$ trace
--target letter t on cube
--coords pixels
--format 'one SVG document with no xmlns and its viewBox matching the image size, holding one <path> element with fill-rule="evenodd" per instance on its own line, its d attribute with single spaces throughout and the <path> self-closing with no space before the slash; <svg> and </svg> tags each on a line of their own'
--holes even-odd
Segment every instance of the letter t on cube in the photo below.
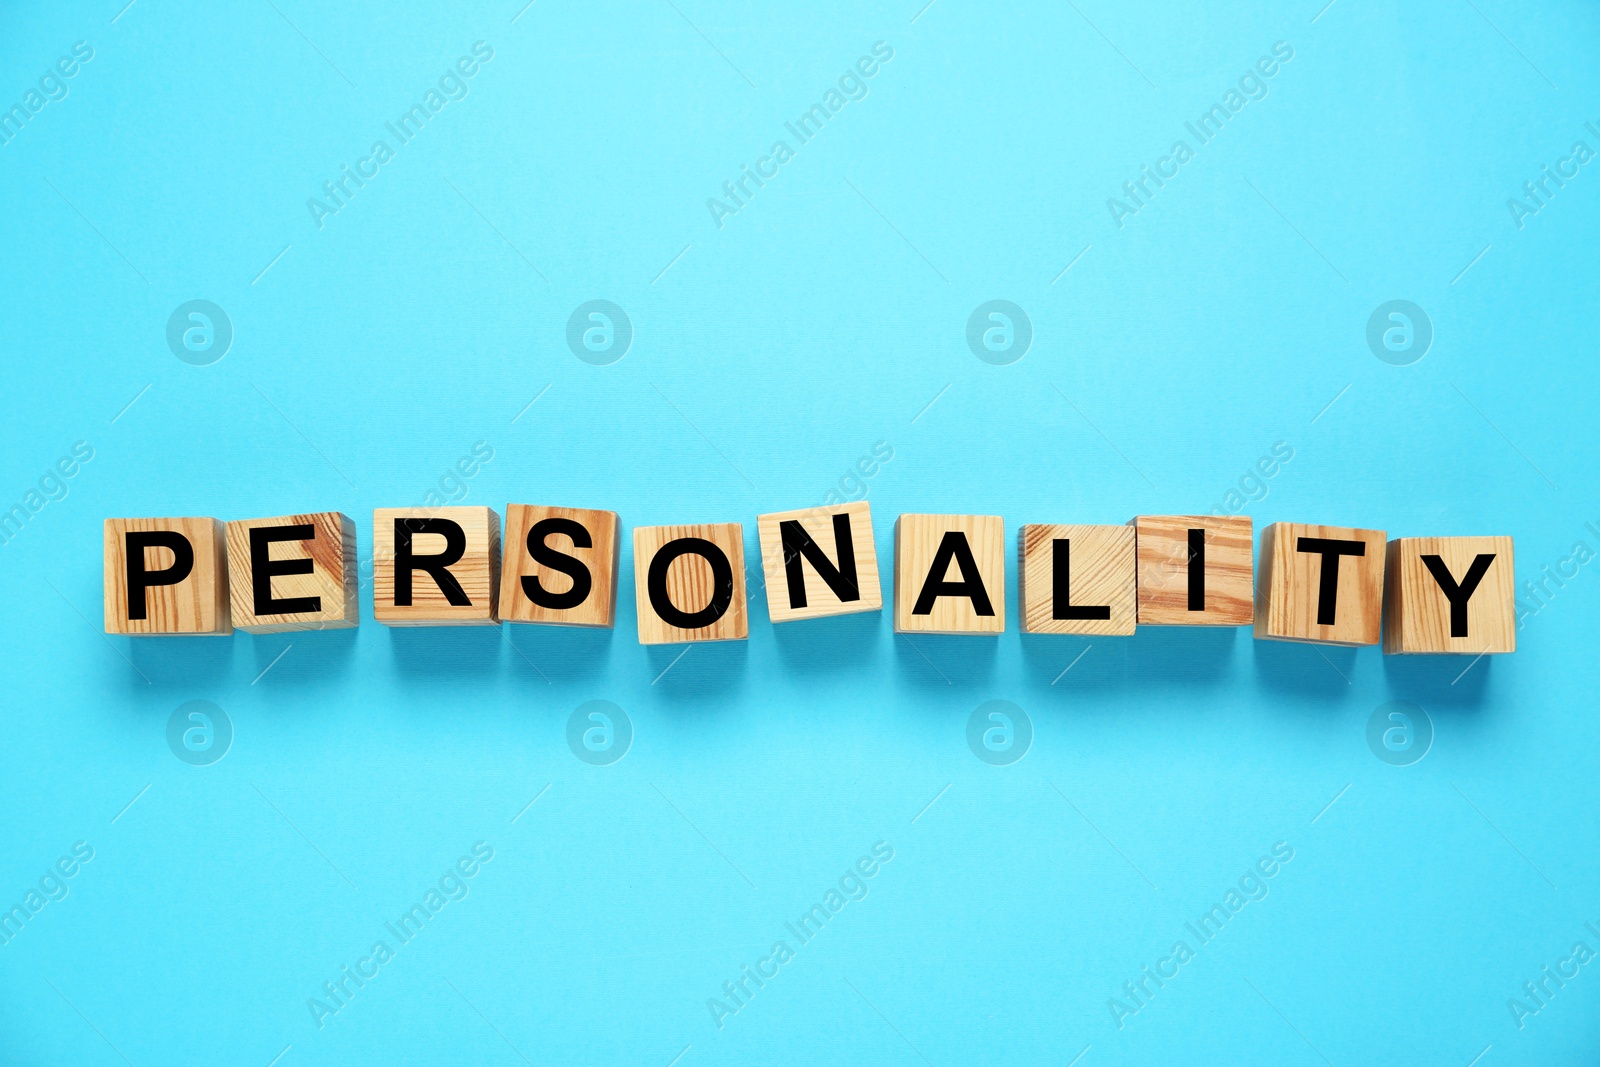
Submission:
<svg viewBox="0 0 1600 1067">
<path fill-rule="evenodd" d="M 1291 523 L 1272 523 L 1262 533 L 1260 576 L 1253 635 L 1257 638 L 1346 645 L 1373 645 L 1380 640 L 1385 535 L 1384 531 Z"/>
</svg>

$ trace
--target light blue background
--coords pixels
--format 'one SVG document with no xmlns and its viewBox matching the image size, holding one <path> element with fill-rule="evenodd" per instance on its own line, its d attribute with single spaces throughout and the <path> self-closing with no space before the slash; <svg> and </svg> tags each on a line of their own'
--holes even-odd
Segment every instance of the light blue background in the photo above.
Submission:
<svg viewBox="0 0 1600 1067">
<path fill-rule="evenodd" d="M 681 1064 L 1458 1064 L 1590 1063 L 1600 1034 L 1600 964 L 1590 964 L 1519 1031 L 1506 1002 L 1600 924 L 1592 564 L 1527 619 L 1513 657 L 1410 659 L 1251 641 L 1249 633 L 1147 628 L 1131 639 L 1021 638 L 1010 547 L 1005 636 L 896 639 L 887 614 L 772 627 L 757 587 L 748 643 L 645 650 L 636 643 L 631 554 L 624 548 L 617 630 L 391 631 L 365 620 L 357 632 L 144 641 L 102 635 L 100 525 L 107 516 L 205 514 L 227 519 L 335 508 L 355 517 L 366 557 L 372 507 L 415 505 L 478 440 L 495 450 L 464 498 L 615 508 L 625 525 L 740 520 L 753 572 L 757 513 L 818 504 L 880 440 L 895 454 L 866 484 L 886 576 L 898 512 L 983 512 L 1022 522 L 1123 522 L 1136 513 L 1210 512 L 1277 441 L 1294 449 L 1252 517 L 1376 527 L 1392 535 L 1512 534 L 1523 580 L 1599 541 L 1594 383 L 1600 164 L 1590 164 L 1519 230 L 1505 202 L 1600 121 L 1600 11 L 1573 0 L 1271 5 L 828 3 L 755 11 L 715 0 L 326 5 L 105 2 L 9 5 L 0 17 L 0 105 L 8 107 L 79 39 L 96 55 L 0 152 L 6 375 L 0 506 L 10 507 L 80 439 L 95 456 L 0 552 L 7 721 L 0 789 L 0 905 L 10 906 L 79 839 L 96 855 L 0 954 L 0 1060 L 8 1064 Z M 304 204 L 481 39 L 495 58 L 320 231 Z M 721 1031 L 705 1006 L 880 839 L 895 859 Z M 1121 230 L 1104 204 L 1280 40 L 1295 58 Z M 306 1003 L 480 839 L 496 857 L 321 1030 Z M 705 204 L 881 39 L 895 58 L 720 231 Z M 1123 1029 L 1106 1005 L 1280 840 L 1295 859 Z M 625 707 L 637 736 L 620 763 L 592 768 L 565 745 L 567 715 L 591 698 Z M 990 698 L 1025 708 L 1037 736 L 1021 763 L 992 768 L 966 748 L 967 716 Z M 589 366 L 565 346 L 567 315 L 596 297 L 626 308 L 637 336 L 620 363 Z M 1426 308 L 1437 336 L 1420 363 L 1392 367 L 1365 345 L 1368 314 L 1395 297 Z M 964 342 L 967 315 L 993 297 L 1025 307 L 1036 338 L 1020 363 L 988 366 Z M 168 314 L 196 297 L 225 307 L 236 337 L 220 363 L 191 367 L 165 345 Z M 191 698 L 223 706 L 236 734 L 220 763 L 189 767 L 167 749 L 167 717 Z M 1423 707 L 1437 734 L 1422 762 L 1394 768 L 1367 749 L 1366 720 L 1389 699 Z"/>
</svg>

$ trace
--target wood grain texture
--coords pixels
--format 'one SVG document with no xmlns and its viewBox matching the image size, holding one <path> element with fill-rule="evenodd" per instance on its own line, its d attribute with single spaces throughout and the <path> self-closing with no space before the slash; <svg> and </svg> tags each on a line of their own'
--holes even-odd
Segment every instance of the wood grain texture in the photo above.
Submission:
<svg viewBox="0 0 1600 1067">
<path fill-rule="evenodd" d="M 869 505 L 865 500 L 834 506 L 825 506 L 758 516 L 757 525 L 764 572 L 769 616 L 773 623 L 880 610 L 883 602 Z M 835 536 L 834 515 L 848 516 L 858 599 L 844 601 L 803 554 L 798 554 L 802 574 L 805 606 L 792 606 L 787 570 L 788 561 L 781 538 L 781 523 L 797 522 L 838 570 L 844 562 Z"/>
<path fill-rule="evenodd" d="M 1004 525 L 1002 517 L 952 514 L 901 514 L 895 524 L 894 630 L 903 633 L 995 634 L 1004 632 L 1006 612 L 1004 569 Z M 953 543 L 964 543 L 975 566 L 977 580 L 988 601 L 991 614 L 981 614 L 974 597 L 942 595 L 933 598 L 930 611 L 920 615 L 914 610 L 928 582 L 962 582 L 962 573 L 952 557 L 935 573 L 931 573 L 947 533 L 959 535 Z"/>
<path fill-rule="evenodd" d="M 230 621 L 227 558 L 222 522 L 211 517 L 181 517 L 173 518 L 108 518 L 103 525 L 104 620 L 106 633 L 140 636 L 181 635 L 229 635 L 234 632 Z M 143 593 L 144 619 L 130 618 L 127 573 L 127 533 L 170 532 L 186 538 L 194 556 L 189 575 L 175 584 L 148 586 Z M 170 547 L 142 547 L 144 569 L 152 573 L 173 567 L 177 557 Z"/>
<path fill-rule="evenodd" d="M 1384 652 L 1390 654 L 1452 653 L 1457 654 L 1510 653 L 1516 650 L 1516 623 L 1513 539 L 1508 536 L 1402 538 L 1388 541 L 1384 599 Z M 1495 555 L 1466 604 L 1466 635 L 1452 636 L 1452 608 L 1441 586 L 1422 558 L 1426 555 L 1437 555 L 1457 585 L 1466 579 L 1475 559 L 1482 554 Z"/>
<path fill-rule="evenodd" d="M 508 622 L 612 628 L 615 622 L 619 545 L 619 517 L 614 511 L 515 504 L 507 504 L 505 522 L 505 550 L 499 600 L 502 621 Z M 539 522 L 562 520 L 578 524 L 587 532 L 590 545 L 586 548 L 576 547 L 570 533 L 550 532 L 538 538 L 540 546 L 575 559 L 588 569 L 590 588 L 581 603 L 571 607 L 552 607 L 535 603 L 524 590 L 523 577 L 536 578 L 542 590 L 564 595 L 574 588 L 574 576 L 538 562 L 530 552 L 528 534 Z"/>
<path fill-rule="evenodd" d="M 1249 625 L 1253 619 L 1254 544 L 1252 519 L 1245 516 L 1140 516 L 1131 521 L 1137 535 L 1138 579 L 1138 624 L 1143 625 L 1206 625 L 1229 626 Z M 1205 543 L 1203 610 L 1189 610 L 1189 529 L 1202 529 Z"/>
<path fill-rule="evenodd" d="M 634 562 L 639 641 L 643 645 L 748 639 L 748 627 L 742 525 L 737 523 L 639 527 L 633 530 Z M 649 591 L 651 566 L 664 548 L 686 539 L 708 542 L 719 551 L 728 568 L 719 581 L 709 557 L 696 551 L 678 554 L 665 564 L 662 592 L 666 599 L 665 607 L 690 615 L 711 611 L 716 603 L 726 604 L 721 616 L 700 626 L 678 626 L 658 613 Z"/>
<path fill-rule="evenodd" d="M 1032 524 L 1021 527 L 1018 540 L 1019 612 L 1024 632 L 1039 633 L 1123 636 L 1135 633 L 1137 618 L 1136 530 L 1127 525 Z M 1054 583 L 1057 541 L 1066 542 L 1069 571 L 1070 605 L 1108 608 L 1109 619 L 1055 619 Z"/>
<path fill-rule="evenodd" d="M 497 625 L 500 560 L 500 529 L 498 513 L 487 507 L 464 506 L 433 508 L 374 508 L 374 618 L 387 626 Z M 426 570 L 416 569 L 412 576 L 412 603 L 408 606 L 395 604 L 395 521 L 409 519 L 447 519 L 459 524 L 465 536 L 465 549 L 459 560 L 447 567 L 471 603 L 464 605 L 450 604 L 444 591 Z M 413 552 L 419 557 L 444 551 L 447 542 L 442 534 L 413 532 Z"/>
<path fill-rule="evenodd" d="M 236 628 L 255 633 L 265 633 L 348 628 L 358 625 L 356 541 L 355 524 L 351 518 L 335 511 L 226 522 L 225 528 L 229 564 L 232 619 Z M 314 570 L 308 574 L 275 575 L 270 579 L 273 598 L 320 597 L 319 610 L 287 614 L 256 614 L 251 559 L 250 533 L 251 529 L 311 525 L 311 539 L 275 541 L 267 548 L 270 561 L 311 559 Z"/>
<path fill-rule="evenodd" d="M 1378 644 L 1381 634 L 1385 532 L 1372 530 L 1292 523 L 1273 523 L 1263 529 L 1254 631 L 1255 638 L 1355 646 Z M 1359 543 L 1364 554 L 1339 556 L 1336 564 L 1317 551 L 1301 551 L 1303 538 Z M 1325 570 L 1336 565 L 1332 624 L 1318 622 Z"/>
</svg>

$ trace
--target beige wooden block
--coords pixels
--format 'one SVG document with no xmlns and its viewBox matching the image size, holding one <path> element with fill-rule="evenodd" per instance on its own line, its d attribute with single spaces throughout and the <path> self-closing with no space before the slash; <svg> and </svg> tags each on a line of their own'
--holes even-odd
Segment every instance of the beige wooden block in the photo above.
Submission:
<svg viewBox="0 0 1600 1067">
<path fill-rule="evenodd" d="M 1135 633 L 1137 614 L 1136 532 L 1131 526 L 1031 524 L 1022 526 L 1018 540 L 1019 612 L 1024 632 L 1035 633 L 1098 635 L 1129 635 Z"/>
<path fill-rule="evenodd" d="M 234 631 L 230 621 L 227 556 L 222 522 L 210 517 L 106 519 L 103 526 L 104 612 L 106 633 L 133 635 L 229 635 Z"/>
<path fill-rule="evenodd" d="M 639 640 L 643 645 L 748 639 L 748 622 L 741 523 L 638 527 L 633 530 L 634 562 Z"/>
<path fill-rule="evenodd" d="M 497 625 L 500 560 L 500 531 L 498 514 L 489 507 L 463 506 L 458 507 L 374 509 L 374 619 L 389 626 Z"/>
<path fill-rule="evenodd" d="M 775 623 L 828 616 L 881 610 L 882 598 L 869 504 L 865 500 L 834 506 L 826 506 L 758 516 L 758 528 L 770 620 Z"/>
<path fill-rule="evenodd" d="M 612 511 L 514 504 L 507 505 L 505 522 L 506 553 L 503 565 L 499 601 L 502 621 L 512 622 L 612 628 L 615 621 L 619 539 L 619 516 Z"/>
<path fill-rule="evenodd" d="M 1002 517 L 973 515 L 901 514 L 895 525 L 895 594 L 894 626 L 895 632 L 967 634 L 1003 633 L 1005 628 L 1004 525 Z"/>
<path fill-rule="evenodd" d="M 1253 521 L 1247 516 L 1137 516 L 1131 523 L 1137 534 L 1139 625 L 1202 625 L 1237 626 L 1253 622 Z"/>
<path fill-rule="evenodd" d="M 1379 643 L 1382 612 L 1385 532 L 1372 530 L 1292 523 L 1272 523 L 1263 530 L 1254 629 L 1255 638 L 1347 645 L 1371 645 Z"/>
<path fill-rule="evenodd" d="M 1454 653 L 1471 654 L 1515 652 L 1516 626 L 1513 544 L 1510 536 L 1401 538 L 1387 542 L 1384 604 L 1384 653 Z"/>
<path fill-rule="evenodd" d="M 248 632 L 265 633 L 348 628 L 358 625 L 356 543 L 355 522 L 339 512 L 325 512 L 226 522 L 225 527 L 229 563 L 232 618 L 235 626 Z"/>
</svg>

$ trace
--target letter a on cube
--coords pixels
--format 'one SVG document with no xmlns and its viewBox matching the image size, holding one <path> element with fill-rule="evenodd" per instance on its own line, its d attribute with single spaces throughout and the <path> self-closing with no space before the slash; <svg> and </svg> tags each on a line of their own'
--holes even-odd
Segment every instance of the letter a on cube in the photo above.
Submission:
<svg viewBox="0 0 1600 1067">
<path fill-rule="evenodd" d="M 1254 625 L 1255 638 L 1356 646 L 1378 644 L 1380 637 L 1384 572 L 1383 558 L 1385 538 L 1384 531 L 1291 523 L 1274 523 L 1264 528 L 1261 544 L 1261 568 Z"/>
<path fill-rule="evenodd" d="M 633 530 L 635 582 L 639 640 L 642 645 L 748 639 L 742 525 L 737 523 L 639 527 Z"/>
<path fill-rule="evenodd" d="M 358 623 L 356 541 L 354 520 L 338 512 L 325 512 L 226 522 L 232 616 L 235 626 L 250 633 L 267 633 L 356 627 Z"/>
<path fill-rule="evenodd" d="M 1384 609 L 1385 620 L 1384 651 L 1391 654 L 1434 653 L 1482 654 L 1515 652 L 1516 626 L 1513 545 L 1510 536 L 1404 538 L 1388 541 Z"/>
<path fill-rule="evenodd" d="M 228 569 L 222 522 L 208 517 L 106 519 L 103 528 L 104 603 L 105 631 L 114 635 L 230 635 L 233 631 L 229 612 Z"/>
<path fill-rule="evenodd" d="M 1002 517 L 973 515 L 903 514 L 896 520 L 894 630 L 903 633 L 998 634 L 1005 630 L 1004 525 Z"/>
<path fill-rule="evenodd" d="M 374 618 L 387 626 L 497 625 L 500 569 L 500 530 L 498 514 L 489 507 L 461 507 L 374 509 Z"/>
<path fill-rule="evenodd" d="M 849 503 L 758 516 L 758 532 L 764 568 L 769 615 L 774 623 L 851 613 L 881 610 L 882 600 L 869 505 L 864 500 Z"/>
</svg>

